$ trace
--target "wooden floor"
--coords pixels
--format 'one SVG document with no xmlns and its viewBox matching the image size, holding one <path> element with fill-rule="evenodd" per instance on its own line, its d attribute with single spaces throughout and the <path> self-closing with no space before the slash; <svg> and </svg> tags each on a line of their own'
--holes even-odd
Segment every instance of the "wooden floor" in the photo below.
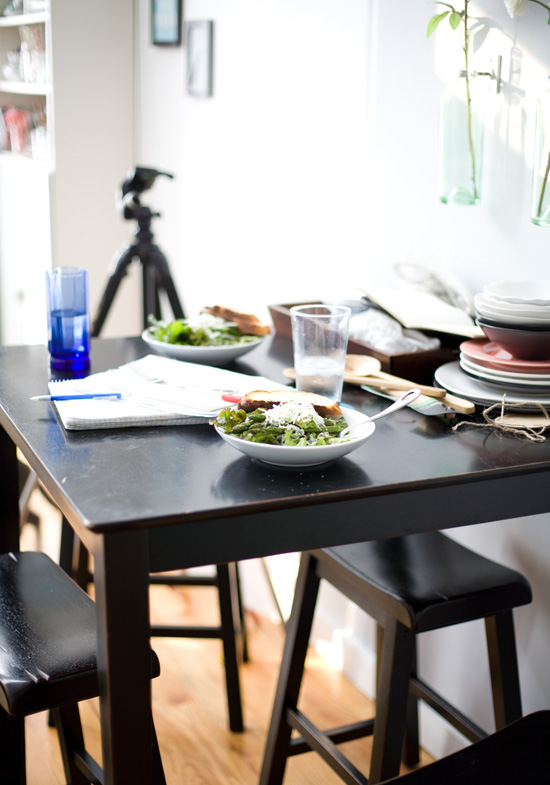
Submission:
<svg viewBox="0 0 550 785">
<path fill-rule="evenodd" d="M 153 639 L 153 645 L 161 662 L 161 675 L 153 681 L 153 710 L 168 785 L 257 785 L 284 638 L 281 626 L 248 613 L 250 662 L 242 667 L 242 685 L 246 731 L 240 735 L 228 731 L 221 642 L 216 640 L 172 639 Z M 329 727 L 373 715 L 373 705 L 339 673 L 329 666 L 315 651 L 310 651 L 301 705 L 320 726 Z M 154 620 L 170 623 L 217 623 L 216 589 L 158 586 L 152 588 L 151 605 Z M 28 785 L 57 785 L 64 782 L 55 731 L 48 727 L 46 715 L 42 714 L 27 718 L 27 751 Z M 289 760 L 284 785 L 341 785 L 341 781 L 316 754 L 306 754 Z M 101 760 L 97 700 L 80 704 L 87 746 L 96 759 Z M 58 520 L 42 497 L 35 500 L 34 507 L 48 524 L 41 547 L 54 556 L 58 547 Z M 360 769 L 368 774 L 370 738 L 344 745 L 343 749 Z M 35 547 L 33 531 L 27 531 L 23 539 L 23 548 Z"/>
</svg>

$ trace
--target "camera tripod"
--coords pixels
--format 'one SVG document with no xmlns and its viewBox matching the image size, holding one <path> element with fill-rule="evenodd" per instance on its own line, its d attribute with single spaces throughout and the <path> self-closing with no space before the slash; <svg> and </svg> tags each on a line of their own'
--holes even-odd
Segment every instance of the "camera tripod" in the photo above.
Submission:
<svg viewBox="0 0 550 785">
<path fill-rule="evenodd" d="M 136 167 L 122 185 L 122 200 L 121 205 L 124 218 L 137 220 L 138 228 L 133 241 L 124 249 L 114 264 L 92 325 L 92 338 L 99 335 L 119 287 L 128 270 L 129 265 L 137 258 L 142 265 L 143 319 L 144 330 L 148 325 L 148 317 L 151 313 L 157 318 L 161 318 L 160 295 L 161 291 L 166 294 L 175 318 L 184 318 L 184 313 L 171 275 L 166 257 L 155 243 L 151 227 L 151 219 L 161 215 L 140 203 L 138 194 L 152 185 L 157 175 L 162 174 L 172 178 L 170 174 L 140 167 Z"/>
</svg>

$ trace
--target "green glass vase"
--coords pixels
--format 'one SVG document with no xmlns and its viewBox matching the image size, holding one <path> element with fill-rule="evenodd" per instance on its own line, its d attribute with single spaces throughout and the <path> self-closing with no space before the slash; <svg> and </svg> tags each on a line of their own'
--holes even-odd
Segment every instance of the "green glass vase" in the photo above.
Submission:
<svg viewBox="0 0 550 785">
<path fill-rule="evenodd" d="M 545 227 L 550 227 L 550 184 L 548 180 L 550 176 L 550 89 L 547 89 L 540 97 L 537 103 L 536 110 L 532 188 L 531 219 L 534 224 Z"/>
<path fill-rule="evenodd" d="M 477 205 L 480 200 L 485 118 L 484 109 L 488 98 L 484 81 L 473 72 L 461 71 L 456 81 L 445 88 L 440 99 L 439 195 L 442 202 L 449 205 Z"/>
</svg>

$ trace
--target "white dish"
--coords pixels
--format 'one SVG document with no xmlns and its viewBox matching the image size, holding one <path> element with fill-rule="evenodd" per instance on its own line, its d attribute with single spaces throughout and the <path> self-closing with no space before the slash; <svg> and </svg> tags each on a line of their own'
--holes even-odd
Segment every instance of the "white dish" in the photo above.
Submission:
<svg viewBox="0 0 550 785">
<path fill-rule="evenodd" d="M 493 378 L 511 382 L 518 381 L 526 381 L 535 385 L 546 386 L 550 387 L 550 374 L 531 374 L 519 372 L 513 372 L 494 369 L 489 367 L 483 366 L 473 361 L 461 353 L 460 356 L 460 363 L 462 367 L 473 372 L 483 373 L 489 375 Z"/>
<path fill-rule="evenodd" d="M 502 321 L 518 323 L 550 323 L 550 306 L 526 306 L 514 305 L 510 303 L 500 303 L 487 297 L 482 294 L 476 294 L 474 298 L 474 304 L 477 312 L 490 318 L 497 318 Z"/>
<path fill-rule="evenodd" d="M 487 306 L 499 311 L 511 314 L 530 315 L 542 317 L 550 312 L 550 305 L 546 304 L 516 303 L 500 300 L 484 292 L 475 295 L 474 299 L 483 303 Z"/>
<path fill-rule="evenodd" d="M 467 374 L 474 377 L 487 384 L 500 388 L 505 392 L 512 390 L 518 393 L 531 394 L 532 392 L 536 394 L 550 394 L 550 382 L 545 382 L 527 381 L 519 379 L 505 379 L 501 377 L 492 375 L 491 371 L 484 372 L 484 370 L 469 364 L 466 360 L 460 359 L 460 368 Z"/>
<path fill-rule="evenodd" d="M 550 305 L 550 281 L 503 281 L 501 282 L 494 282 L 484 286 L 484 292 L 488 295 L 505 302 L 535 305 Z"/>
<path fill-rule="evenodd" d="M 249 457 L 272 465 L 298 468 L 319 465 L 346 456 L 360 447 L 375 432 L 375 424 L 371 422 L 365 422 L 364 430 L 361 430 L 358 437 L 339 444 L 305 447 L 289 447 L 252 442 L 243 440 L 225 433 L 221 427 L 214 426 L 221 438 L 234 448 Z M 365 416 L 353 409 L 346 407 L 344 413 L 346 421 L 350 426 L 357 424 L 365 420 Z"/>
<path fill-rule="evenodd" d="M 151 328 L 147 328 L 141 335 L 142 339 L 155 351 L 164 356 L 185 361 L 211 365 L 222 365 L 227 364 L 247 353 L 257 346 L 264 340 L 263 336 L 253 341 L 225 346 L 206 346 L 200 347 L 166 343 L 154 339 L 151 334 Z"/>
<path fill-rule="evenodd" d="M 539 411 L 538 406 L 529 404 L 540 404 L 546 408 L 550 408 L 550 395 L 543 395 L 532 393 L 525 395 L 512 391 L 497 390 L 479 380 L 469 377 L 460 367 L 458 361 L 454 361 L 441 366 L 436 371 L 434 376 L 437 384 L 452 393 L 467 399 L 478 405 L 483 406 L 502 402 L 503 395 L 506 395 L 505 401 L 506 405 L 521 404 L 521 409 L 525 411 Z"/>
</svg>

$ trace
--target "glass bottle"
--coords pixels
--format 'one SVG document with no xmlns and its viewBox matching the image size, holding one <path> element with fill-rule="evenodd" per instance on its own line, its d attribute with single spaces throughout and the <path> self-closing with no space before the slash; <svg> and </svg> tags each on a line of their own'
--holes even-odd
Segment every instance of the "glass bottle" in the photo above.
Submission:
<svg viewBox="0 0 550 785">
<path fill-rule="evenodd" d="M 550 185 L 548 181 L 550 177 L 550 87 L 539 97 L 536 108 L 533 169 L 532 188 L 531 219 L 534 224 L 546 227 L 550 226 Z"/>
<path fill-rule="evenodd" d="M 474 72 L 464 70 L 459 72 L 457 81 L 444 88 L 440 102 L 439 157 L 439 194 L 442 202 L 451 205 L 477 205 L 480 200 L 480 195 L 485 117 L 484 110 L 488 97 L 483 78 Z"/>
</svg>

